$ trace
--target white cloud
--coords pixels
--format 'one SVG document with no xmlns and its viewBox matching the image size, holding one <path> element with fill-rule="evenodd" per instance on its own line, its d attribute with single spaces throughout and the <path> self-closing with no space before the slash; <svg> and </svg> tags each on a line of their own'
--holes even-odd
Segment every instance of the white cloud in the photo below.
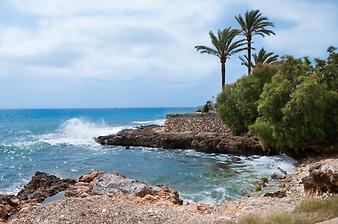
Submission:
<svg viewBox="0 0 338 224">
<path fill-rule="evenodd" d="M 34 74 L 39 75 L 55 75 L 79 77 L 92 77 L 103 79 L 127 80 L 137 78 L 141 76 L 171 80 L 177 82 L 177 78 L 193 80 L 207 75 L 213 59 L 202 57 L 196 53 L 193 47 L 198 43 L 207 40 L 208 25 L 217 19 L 219 13 L 223 12 L 217 2 L 195 1 L 129 1 L 113 1 L 71 0 L 67 1 L 45 0 L 17 1 L 12 1 L 17 10 L 30 16 L 38 16 L 38 26 L 33 29 L 29 27 L 1 27 L 0 42 L 0 58 L 9 63 L 2 71 L 3 75 L 9 74 L 12 67 L 16 66 L 21 69 L 20 75 Z M 162 74 L 154 74 L 155 70 Z"/>
<path fill-rule="evenodd" d="M 272 1 L 266 0 L 244 0 L 244 2 L 251 8 L 259 9 L 273 21 L 277 21 L 279 23 L 287 23 L 286 26 L 275 28 L 276 36 L 265 38 L 263 44 L 275 51 L 279 51 L 300 57 L 306 55 L 314 57 L 319 57 L 325 53 L 326 49 L 329 45 L 337 45 L 338 35 L 338 30 L 335 28 L 338 27 L 338 5 L 332 2 L 328 1 L 300 0 L 276 0 Z"/>
<path fill-rule="evenodd" d="M 216 0 L 212 1 L 198 0 L 178 0 L 164 1 L 154 0 L 122 1 L 100 0 L 26 0 L 12 0 L 13 7 L 28 18 L 33 16 L 37 21 L 34 27 L 27 25 L 1 25 L 0 30 L 0 76 L 13 75 L 45 75 L 118 80 L 147 79 L 151 80 L 155 79 L 174 83 L 198 80 L 219 68 L 216 60 L 210 56 L 201 56 L 192 48 L 198 44 L 208 44 L 209 40 L 207 33 L 214 24 L 222 24 L 219 20 L 225 16 L 231 21 L 235 15 L 231 8 L 242 3 L 243 13 L 246 9 L 259 8 L 274 21 L 289 22 L 293 27 L 276 28 L 277 36 L 265 38 L 263 43 L 271 50 L 299 55 L 319 56 L 329 44 L 337 44 L 338 35 L 337 26 L 337 6 L 330 3 L 323 3 L 319 1 L 291 0 L 278 1 L 246 0 Z"/>
</svg>

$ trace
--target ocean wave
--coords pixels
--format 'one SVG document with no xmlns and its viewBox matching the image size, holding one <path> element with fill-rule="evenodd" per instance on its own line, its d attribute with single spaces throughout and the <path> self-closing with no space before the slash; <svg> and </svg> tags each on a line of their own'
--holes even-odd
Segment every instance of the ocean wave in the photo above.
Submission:
<svg viewBox="0 0 338 224">
<path fill-rule="evenodd" d="M 47 143 L 53 145 L 59 144 L 82 145 L 88 145 L 97 144 L 94 140 L 95 137 L 103 135 L 113 134 L 118 132 L 127 127 L 122 126 L 118 127 L 111 127 L 107 126 L 103 123 L 95 123 L 76 118 L 72 118 L 64 122 L 59 128 L 56 132 L 52 133 L 46 134 L 39 136 L 39 141 Z"/>
<path fill-rule="evenodd" d="M 32 135 L 23 139 L 19 140 L 13 144 L 9 144 L 12 146 L 23 147 L 28 147 L 33 146 L 40 143 L 46 143 L 50 145 L 58 145 L 62 144 L 73 145 L 98 145 L 93 138 L 104 135 L 114 134 L 128 127 L 126 126 L 112 127 L 108 126 L 103 123 L 98 123 L 92 122 L 77 118 L 72 118 L 62 123 L 56 131 L 50 133 L 38 135 Z"/>
<path fill-rule="evenodd" d="M 140 121 L 135 121 L 131 122 L 134 124 L 141 125 L 148 125 L 153 124 L 160 125 L 164 125 L 165 121 L 165 119 L 156 119 L 156 120 Z"/>
</svg>

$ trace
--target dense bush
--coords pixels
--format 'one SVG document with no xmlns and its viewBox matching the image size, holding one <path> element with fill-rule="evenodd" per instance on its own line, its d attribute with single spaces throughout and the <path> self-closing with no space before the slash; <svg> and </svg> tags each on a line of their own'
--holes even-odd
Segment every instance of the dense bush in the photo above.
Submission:
<svg viewBox="0 0 338 224">
<path fill-rule="evenodd" d="M 229 126 L 238 134 L 242 134 L 250 130 L 258 135 L 264 148 L 268 149 L 273 148 L 281 149 L 286 148 L 292 148 L 297 152 L 305 148 L 311 141 L 321 139 L 330 140 L 337 137 L 338 119 L 338 55 L 333 47 L 328 48 L 329 56 L 327 60 L 321 60 L 317 59 L 314 68 L 307 58 L 302 59 L 295 59 L 291 57 L 286 57 L 276 65 L 270 66 L 257 67 L 252 74 L 239 80 L 234 84 L 226 86 L 218 98 L 217 105 L 217 109 L 223 121 Z"/>
<path fill-rule="evenodd" d="M 267 65 L 263 64 L 257 66 L 253 71 L 251 75 L 244 77 L 240 79 L 234 84 L 226 85 L 221 93 L 218 98 L 217 103 L 217 110 L 220 115 L 221 119 L 230 127 L 231 127 L 236 134 L 243 134 L 247 132 L 249 125 L 253 124 L 258 116 L 257 105 L 258 100 L 260 95 L 263 90 L 263 87 L 265 83 L 269 82 L 277 70 L 277 65 Z"/>
</svg>

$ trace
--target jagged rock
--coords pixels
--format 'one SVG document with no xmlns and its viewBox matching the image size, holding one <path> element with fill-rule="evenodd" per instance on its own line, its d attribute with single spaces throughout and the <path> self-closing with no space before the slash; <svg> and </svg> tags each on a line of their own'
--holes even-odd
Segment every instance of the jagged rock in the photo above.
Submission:
<svg viewBox="0 0 338 224">
<path fill-rule="evenodd" d="M 276 197 L 281 198 L 286 197 L 286 191 L 277 191 L 275 192 L 270 193 L 266 193 L 262 196 L 267 197 Z"/>
<path fill-rule="evenodd" d="M 5 220 L 8 218 L 15 212 L 16 208 L 19 204 L 18 204 L 19 202 L 15 196 L 13 195 L 0 195 L 0 220 Z"/>
<path fill-rule="evenodd" d="M 25 185 L 23 189 L 17 194 L 17 198 L 21 201 L 25 201 L 34 200 L 41 202 L 46 198 L 54 195 L 58 193 L 59 192 L 66 190 L 69 186 L 75 184 L 77 180 L 67 179 L 61 179 L 53 175 L 50 175 L 46 173 L 40 172 L 36 172 L 29 183 Z"/>
<path fill-rule="evenodd" d="M 280 167 L 276 167 L 278 168 L 278 172 L 274 172 L 271 176 L 272 179 L 285 179 L 287 176 L 287 172 L 280 168 Z"/>
<path fill-rule="evenodd" d="M 94 171 L 90 173 L 84 175 L 79 178 L 79 182 L 84 182 L 88 183 L 92 182 L 95 178 L 103 174 L 101 171 Z"/>
<path fill-rule="evenodd" d="M 143 182 L 135 180 L 130 179 L 117 173 L 105 173 L 95 179 L 92 183 L 90 194 L 97 195 L 111 195 L 122 194 L 135 196 L 140 197 L 144 197 L 147 195 L 157 196 L 164 199 L 169 201 L 175 204 L 182 204 L 182 200 L 179 197 L 178 192 L 165 186 L 157 186 L 149 185 Z"/>
<path fill-rule="evenodd" d="M 117 173 L 105 173 L 97 178 L 93 181 L 91 193 L 95 195 L 115 195 L 121 193 L 130 195 L 143 197 L 148 194 L 152 195 L 156 192 L 160 192 L 160 187 L 155 186 L 151 186 L 139 181 L 132 180 Z"/>
<path fill-rule="evenodd" d="M 264 177 L 262 178 L 261 178 L 260 182 L 255 186 L 254 191 L 259 192 L 257 191 L 261 191 L 263 187 L 266 187 L 269 181 L 268 182 L 268 178 Z"/>
<path fill-rule="evenodd" d="M 309 171 L 309 175 L 303 178 L 302 177 L 302 182 L 304 185 L 304 189 L 307 191 L 320 193 L 329 192 L 334 193 L 338 193 L 338 159 L 327 159 L 319 162 L 310 167 Z"/>
<path fill-rule="evenodd" d="M 258 154 L 268 154 L 268 152 L 262 150 L 262 149 L 257 138 L 253 136 L 235 136 L 230 133 L 206 132 L 197 133 L 195 132 L 165 132 L 163 126 L 153 125 L 144 126 L 133 129 L 126 129 L 121 131 L 116 134 L 105 136 L 100 136 L 95 139 L 97 142 L 103 145 L 114 145 L 127 147 L 130 146 L 137 146 L 170 149 L 196 149 L 194 150 L 210 153 L 218 153 L 241 154 L 247 155 Z"/>
</svg>

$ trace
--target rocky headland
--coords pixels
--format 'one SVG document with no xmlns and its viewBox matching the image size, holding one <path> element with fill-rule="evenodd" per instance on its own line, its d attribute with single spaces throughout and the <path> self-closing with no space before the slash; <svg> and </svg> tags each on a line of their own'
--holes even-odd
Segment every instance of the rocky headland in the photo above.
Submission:
<svg viewBox="0 0 338 224">
<path fill-rule="evenodd" d="M 239 136 L 234 135 L 229 128 L 222 124 L 217 114 L 213 113 L 191 113 L 189 114 L 181 114 L 167 115 L 165 124 L 163 126 L 157 125 L 151 125 L 122 130 L 116 134 L 105 136 L 100 136 L 95 139 L 97 142 L 103 145 L 110 145 L 123 146 L 128 148 L 132 146 L 136 146 L 169 149 L 194 149 L 198 151 L 209 153 L 220 153 L 235 154 L 250 155 L 254 154 L 259 155 L 266 155 L 272 152 L 262 150 L 257 137 L 251 135 Z"/>
<path fill-rule="evenodd" d="M 166 186 L 156 186 L 128 178 L 116 173 L 106 173 L 95 171 L 81 177 L 77 180 L 67 179 L 61 179 L 55 176 L 38 171 L 17 195 L 0 195 L 0 222 L 6 222 L 14 224 L 23 223 L 127 223 L 223 223 L 230 220 L 236 220 L 240 217 L 250 214 L 266 214 L 284 212 L 291 212 L 300 202 L 313 197 L 329 197 L 338 193 L 338 157 L 327 159 L 319 158 L 300 161 L 294 174 L 281 173 L 281 175 L 274 175 L 267 180 L 263 180 L 257 184 L 263 188 L 275 181 L 278 186 L 278 191 L 257 195 L 251 195 L 219 205 L 195 204 L 184 204 L 177 191 Z"/>
</svg>

